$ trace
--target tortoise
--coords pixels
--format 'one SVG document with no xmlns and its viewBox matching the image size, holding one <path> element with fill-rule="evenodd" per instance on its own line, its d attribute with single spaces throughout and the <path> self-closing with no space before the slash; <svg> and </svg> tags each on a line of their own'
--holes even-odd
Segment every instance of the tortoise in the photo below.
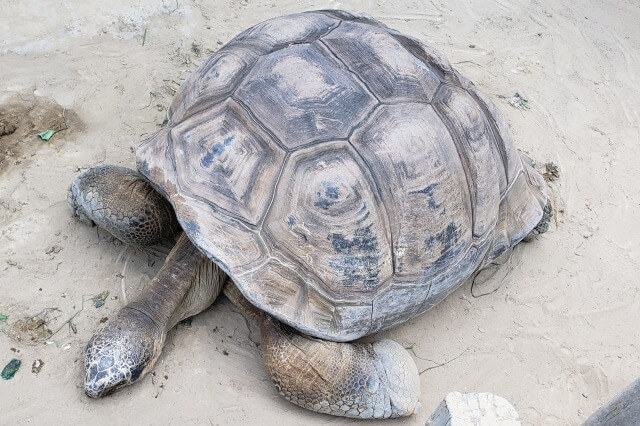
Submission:
<svg viewBox="0 0 640 426">
<path fill-rule="evenodd" d="M 242 311 L 261 323 L 261 355 L 279 393 L 291 402 L 318 412 L 357 418 L 385 418 L 411 415 L 417 406 L 420 389 L 418 370 L 407 350 L 389 338 L 369 343 L 352 341 L 398 325 L 430 309 L 460 285 L 530 234 L 546 231 L 550 213 L 546 185 L 528 157 L 516 150 L 503 116 L 494 104 L 432 47 L 386 26 L 367 15 L 331 9 L 293 14 L 267 20 L 239 34 L 202 64 L 182 85 L 171 104 L 164 127 L 136 146 L 137 171 L 101 163 L 74 178 L 68 197 L 72 214 L 84 222 L 101 226 L 128 245 L 153 245 L 173 235 L 178 241 L 150 285 L 91 338 L 86 349 L 84 390 L 89 397 L 99 397 L 139 380 L 151 370 L 162 349 L 168 331 L 181 320 L 208 308 L 223 291 Z"/>
</svg>

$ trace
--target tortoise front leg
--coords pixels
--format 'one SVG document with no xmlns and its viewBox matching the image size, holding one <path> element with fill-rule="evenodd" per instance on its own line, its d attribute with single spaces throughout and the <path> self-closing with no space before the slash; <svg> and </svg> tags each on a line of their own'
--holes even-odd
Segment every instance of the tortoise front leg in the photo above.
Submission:
<svg viewBox="0 0 640 426">
<path fill-rule="evenodd" d="M 183 319 L 196 314 L 210 306 L 221 291 L 226 275 L 191 243 L 183 233 L 161 269 L 148 288 L 141 293 L 138 298 L 127 305 L 97 333 L 92 338 L 86 347 L 85 366 L 86 373 L 84 383 L 85 393 L 89 396 L 95 398 L 103 396 L 140 379 L 152 369 L 164 345 L 167 332 Z"/>
<path fill-rule="evenodd" d="M 387 338 L 371 343 L 341 343 L 326 341 L 303 335 L 252 306 L 242 295 L 235 285 L 230 282 L 224 288 L 225 295 L 244 312 L 260 321 L 262 338 L 261 349 L 262 357 L 279 393 L 291 402 L 313 411 L 339 416 L 367 419 L 372 418 L 391 418 L 411 415 L 416 410 L 420 392 L 420 382 L 417 367 L 408 352 L 399 344 Z"/>
<path fill-rule="evenodd" d="M 153 189 L 149 183 L 136 171 L 122 167 L 104 164 L 100 164 L 91 168 L 75 177 L 70 186 L 68 193 L 68 202 L 73 216 L 89 225 L 97 224 L 125 243 L 135 245 L 150 245 L 158 243 L 167 237 L 175 234 L 180 228 L 173 210 L 169 202 Z"/>
</svg>

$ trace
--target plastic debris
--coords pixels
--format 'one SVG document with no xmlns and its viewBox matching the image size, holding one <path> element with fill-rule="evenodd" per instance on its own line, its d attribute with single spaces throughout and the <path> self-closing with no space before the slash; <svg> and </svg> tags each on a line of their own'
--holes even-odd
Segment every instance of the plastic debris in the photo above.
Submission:
<svg viewBox="0 0 640 426">
<path fill-rule="evenodd" d="M 1 373 L 1 377 L 6 380 L 12 379 L 16 373 L 19 369 L 22 362 L 18 359 L 14 358 L 4 367 Z"/>
<path fill-rule="evenodd" d="M 109 295 L 109 291 L 104 291 L 94 297 L 93 300 L 94 305 L 97 309 L 104 305 L 105 301 Z"/>
<path fill-rule="evenodd" d="M 1 313 L 0 314 L 0 321 L 6 321 L 8 319 L 8 315 Z"/>
<path fill-rule="evenodd" d="M 50 140 L 52 136 L 56 133 L 54 130 L 49 129 L 47 130 L 46 130 L 37 134 L 37 136 L 41 138 L 42 140 L 46 141 Z"/>
<path fill-rule="evenodd" d="M 527 99 L 517 92 L 516 92 L 513 97 L 510 98 L 509 101 L 510 104 L 519 109 L 528 109 L 530 108 Z"/>
</svg>

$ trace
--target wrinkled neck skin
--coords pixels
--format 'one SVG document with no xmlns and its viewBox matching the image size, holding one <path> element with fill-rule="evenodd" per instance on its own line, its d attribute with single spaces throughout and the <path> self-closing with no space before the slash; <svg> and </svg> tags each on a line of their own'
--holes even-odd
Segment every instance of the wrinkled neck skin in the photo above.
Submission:
<svg viewBox="0 0 640 426">
<path fill-rule="evenodd" d="M 137 310 L 145 314 L 165 333 L 171 329 L 189 313 L 189 301 L 199 294 L 198 288 L 211 282 L 200 275 L 208 273 L 206 266 L 212 262 L 198 250 L 188 239 L 183 232 L 167 258 L 163 267 L 147 288 L 133 301 L 124 308 Z"/>
<path fill-rule="evenodd" d="M 134 309 L 144 313 L 166 333 L 182 320 L 198 313 L 207 308 L 218 296 L 226 279 L 226 275 L 188 240 L 186 235 L 182 233 L 173 249 L 165 261 L 164 265 L 152 282 L 135 300 L 125 307 L 125 309 Z"/>
</svg>

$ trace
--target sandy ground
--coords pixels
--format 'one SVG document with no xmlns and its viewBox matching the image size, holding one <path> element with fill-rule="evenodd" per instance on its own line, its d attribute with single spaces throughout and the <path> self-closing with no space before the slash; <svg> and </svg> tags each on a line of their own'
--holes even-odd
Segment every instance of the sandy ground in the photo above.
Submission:
<svg viewBox="0 0 640 426">
<path fill-rule="evenodd" d="M 448 391 L 491 391 L 510 400 L 526 424 L 576 424 L 640 374 L 638 312 L 640 305 L 640 231 L 640 135 L 640 8 L 636 1 L 557 0 L 415 1 L 330 1 L 198 0 L 141 0 L 133 7 L 126 0 L 67 2 L 48 0 L 6 0 L 0 3 L 0 100 L 5 118 L 21 108 L 16 132 L 0 138 L 0 312 L 10 317 L 0 324 L 0 365 L 17 356 L 23 366 L 11 381 L 0 380 L 1 423 L 6 424 L 256 424 L 312 424 L 349 422 L 301 410 L 280 398 L 269 381 L 254 343 L 259 337 L 225 299 L 173 332 L 153 374 L 138 384 L 102 400 L 89 400 L 81 391 L 83 347 L 102 319 L 113 315 L 122 305 L 121 276 L 126 258 L 125 287 L 130 298 L 142 289 L 158 269 L 167 250 L 127 252 L 116 262 L 123 245 L 70 219 L 66 204 L 66 187 L 78 170 L 100 161 L 126 165 L 135 163 L 130 147 L 161 124 L 176 87 L 206 56 L 243 29 L 266 18 L 295 11 L 336 7 L 365 11 L 389 25 L 433 44 L 497 103 L 505 113 L 519 147 L 541 162 L 557 163 L 562 177 L 550 185 L 558 214 L 550 232 L 532 243 L 518 246 L 503 267 L 483 275 L 472 290 L 469 282 L 427 314 L 385 334 L 412 349 L 422 377 L 422 410 L 412 418 L 387 423 L 420 425 Z M 46 143 L 35 136 L 36 131 L 62 127 L 69 126 Z M 528 100 L 529 109 L 518 109 L 507 102 L 517 91 Z M 106 290 L 111 293 L 98 309 L 89 298 Z M 45 362 L 38 374 L 30 370 L 37 359 Z M 51 343 L 33 343 L 31 337 Z"/>
</svg>

